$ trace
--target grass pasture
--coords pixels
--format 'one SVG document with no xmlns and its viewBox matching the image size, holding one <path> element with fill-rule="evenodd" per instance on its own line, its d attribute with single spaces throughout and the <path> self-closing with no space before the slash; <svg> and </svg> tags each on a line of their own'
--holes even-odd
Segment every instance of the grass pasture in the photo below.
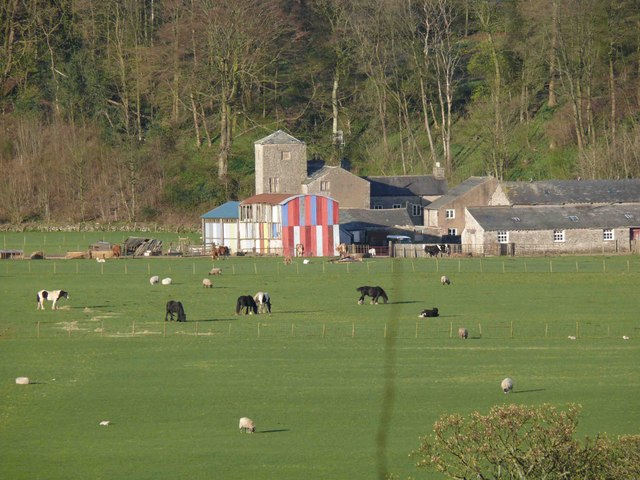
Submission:
<svg viewBox="0 0 640 480">
<path fill-rule="evenodd" d="M 0 477 L 13 479 L 160 478 L 224 479 L 375 478 L 382 468 L 403 478 L 442 478 L 416 471 L 409 454 L 442 413 L 481 411 L 508 401 L 527 405 L 581 403 L 580 435 L 637 433 L 640 422 L 639 323 L 637 285 L 640 278 L 640 259 L 634 257 L 509 259 L 375 260 L 363 264 L 337 265 L 317 260 L 285 266 L 277 259 L 234 258 L 217 261 L 224 275 L 212 277 L 214 289 L 203 289 L 200 284 L 212 264 L 211 259 L 187 258 L 119 259 L 100 264 L 89 260 L 2 261 L 0 269 Z M 236 297 L 266 289 L 273 296 L 273 315 L 234 316 Z M 356 287 L 363 284 L 383 285 L 390 297 L 389 305 L 357 305 Z M 57 311 L 35 309 L 35 292 L 42 288 L 69 290 L 70 301 L 61 300 Z M 164 304 L 169 298 L 183 301 L 188 319 L 187 324 L 164 323 Z M 238 434 L 237 421 L 242 416 L 254 417 L 258 431 L 255 435 Z M 507 375 L 515 379 L 515 393 L 503 395 L 498 384 Z M 438 306 L 441 318 L 417 319 L 420 309 Z M 174 285 L 149 285 L 149 275 L 172 276 Z M 468 327 L 471 339 L 462 342 L 455 335 L 459 326 Z M 24 386 L 14 384 L 16 376 L 28 376 L 35 384 Z M 452 280 L 452 286 L 440 286 L 438 277 L 445 272 Z M 99 427 L 100 420 L 111 420 L 111 426 Z"/>
</svg>

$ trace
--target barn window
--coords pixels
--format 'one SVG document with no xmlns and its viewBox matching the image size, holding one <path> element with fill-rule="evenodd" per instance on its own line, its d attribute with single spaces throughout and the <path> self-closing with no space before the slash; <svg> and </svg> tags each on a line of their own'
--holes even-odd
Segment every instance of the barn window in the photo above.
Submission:
<svg viewBox="0 0 640 480">
<path fill-rule="evenodd" d="M 323 191 L 329 191 L 330 189 L 330 182 L 328 181 L 321 181 L 320 184 L 320 190 Z"/>
<path fill-rule="evenodd" d="M 614 240 L 614 230 L 612 229 L 604 229 L 603 232 L 603 240 L 606 241 L 610 241 Z"/>
<path fill-rule="evenodd" d="M 498 243 L 508 243 L 509 239 L 508 232 L 506 231 L 498 231 L 497 233 L 497 237 Z"/>
<path fill-rule="evenodd" d="M 374 204 L 373 209 L 383 209 L 383 205 L 379 204 Z"/>
<path fill-rule="evenodd" d="M 565 240 L 565 231 L 563 230 L 554 230 L 553 233 L 553 238 L 554 242 L 564 242 Z"/>
<path fill-rule="evenodd" d="M 413 204 L 412 205 L 412 216 L 421 216 L 423 212 L 423 209 L 421 205 Z"/>
<path fill-rule="evenodd" d="M 451 236 L 457 236 L 457 228 L 449 228 L 448 231 L 448 235 Z"/>
<path fill-rule="evenodd" d="M 283 151 L 282 153 L 282 157 L 281 157 L 283 161 L 287 161 L 291 160 L 291 152 L 289 151 Z"/>
<path fill-rule="evenodd" d="M 572 222 L 578 222 L 579 218 L 577 216 L 573 215 L 572 215 L 568 217 Z"/>
<path fill-rule="evenodd" d="M 402 205 L 400 204 L 394 204 L 393 203 L 392 208 L 397 209 L 403 208 L 402 207 Z"/>
<path fill-rule="evenodd" d="M 280 190 L 279 185 L 279 178 L 275 177 L 271 177 L 273 178 L 269 178 L 269 193 L 279 193 Z"/>
<path fill-rule="evenodd" d="M 450 219 L 456 218 L 455 217 L 455 210 L 453 209 L 447 209 L 445 212 L 445 218 Z"/>
</svg>

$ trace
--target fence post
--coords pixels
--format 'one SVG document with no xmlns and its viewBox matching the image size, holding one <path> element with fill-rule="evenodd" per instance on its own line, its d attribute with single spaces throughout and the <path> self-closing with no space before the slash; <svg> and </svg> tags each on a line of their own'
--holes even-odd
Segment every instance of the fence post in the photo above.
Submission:
<svg viewBox="0 0 640 480">
<path fill-rule="evenodd" d="M 416 338 L 418 338 L 418 322 L 416 321 L 415 337 Z"/>
<path fill-rule="evenodd" d="M 260 338 L 260 322 L 258 322 L 257 327 L 258 338 Z"/>
<path fill-rule="evenodd" d="M 355 322 L 352 322 L 352 338 L 356 337 L 355 336 Z"/>
<path fill-rule="evenodd" d="M 40 321 L 38 321 L 37 324 L 37 338 L 40 338 Z"/>
<path fill-rule="evenodd" d="M 322 336 L 322 338 L 325 338 L 326 325 L 327 324 L 323 323 Z"/>
<path fill-rule="evenodd" d="M 478 324 L 479 334 L 480 338 L 482 338 L 482 330 L 481 323 Z"/>
<path fill-rule="evenodd" d="M 385 322 L 384 329 L 384 338 L 387 338 L 387 325 Z"/>
<path fill-rule="evenodd" d="M 291 329 L 291 335 L 293 338 L 294 334 L 294 325 L 292 322 Z"/>
<path fill-rule="evenodd" d="M 577 339 L 579 336 L 579 323 L 580 322 L 576 321 L 576 331 L 575 335 Z"/>
<path fill-rule="evenodd" d="M 545 326 L 545 338 L 549 337 L 548 336 L 548 323 L 546 323 Z"/>
<path fill-rule="evenodd" d="M 199 334 L 199 323 L 197 320 L 195 327 L 195 335 L 198 336 Z"/>
<path fill-rule="evenodd" d="M 453 334 L 453 324 L 454 323 L 450 322 L 450 328 L 449 337 L 452 338 Z"/>
<path fill-rule="evenodd" d="M 513 338 L 513 321 L 511 321 L 510 324 L 510 338 Z"/>
</svg>

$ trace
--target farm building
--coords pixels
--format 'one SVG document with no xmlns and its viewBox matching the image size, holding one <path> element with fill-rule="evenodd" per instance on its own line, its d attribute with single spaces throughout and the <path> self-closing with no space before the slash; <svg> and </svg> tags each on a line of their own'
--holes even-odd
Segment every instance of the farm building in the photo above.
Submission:
<svg viewBox="0 0 640 480">
<path fill-rule="evenodd" d="M 370 183 L 362 178 L 353 174 L 344 168 L 337 166 L 325 166 L 317 170 L 304 181 L 302 185 L 302 193 L 309 194 L 317 194 L 330 197 L 338 201 L 341 209 L 350 209 L 354 208 L 363 209 L 368 209 L 370 205 Z"/>
<path fill-rule="evenodd" d="M 339 242 L 339 203 L 327 196 L 315 195 L 266 193 L 256 195 L 240 202 L 239 235 L 239 250 L 245 253 L 280 255 L 295 255 L 297 245 L 303 246 L 305 256 L 334 256 Z"/>
<path fill-rule="evenodd" d="M 466 226 L 462 234 L 462 247 L 467 253 L 485 255 L 585 254 L 622 253 L 637 252 L 640 246 L 640 202 L 627 204 L 595 205 L 574 205 L 478 207 L 471 207 L 466 210 Z"/>
<path fill-rule="evenodd" d="M 237 251 L 239 247 L 238 227 L 239 211 L 240 201 L 230 201 L 200 216 L 202 220 L 203 244 L 205 252 L 209 252 L 213 246 L 225 246 L 229 248 L 231 252 Z"/>
</svg>

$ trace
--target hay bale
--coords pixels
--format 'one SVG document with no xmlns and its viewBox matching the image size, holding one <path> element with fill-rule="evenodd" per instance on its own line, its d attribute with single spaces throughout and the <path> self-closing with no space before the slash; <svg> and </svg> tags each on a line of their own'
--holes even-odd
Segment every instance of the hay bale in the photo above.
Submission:
<svg viewBox="0 0 640 480">
<path fill-rule="evenodd" d="M 82 259 L 89 258 L 89 252 L 85 251 L 70 251 L 66 253 L 65 258 L 68 259 Z"/>
<path fill-rule="evenodd" d="M 22 385 L 26 385 L 30 383 L 30 381 L 28 377 L 17 377 L 15 381 L 16 383 L 17 384 Z"/>
</svg>

